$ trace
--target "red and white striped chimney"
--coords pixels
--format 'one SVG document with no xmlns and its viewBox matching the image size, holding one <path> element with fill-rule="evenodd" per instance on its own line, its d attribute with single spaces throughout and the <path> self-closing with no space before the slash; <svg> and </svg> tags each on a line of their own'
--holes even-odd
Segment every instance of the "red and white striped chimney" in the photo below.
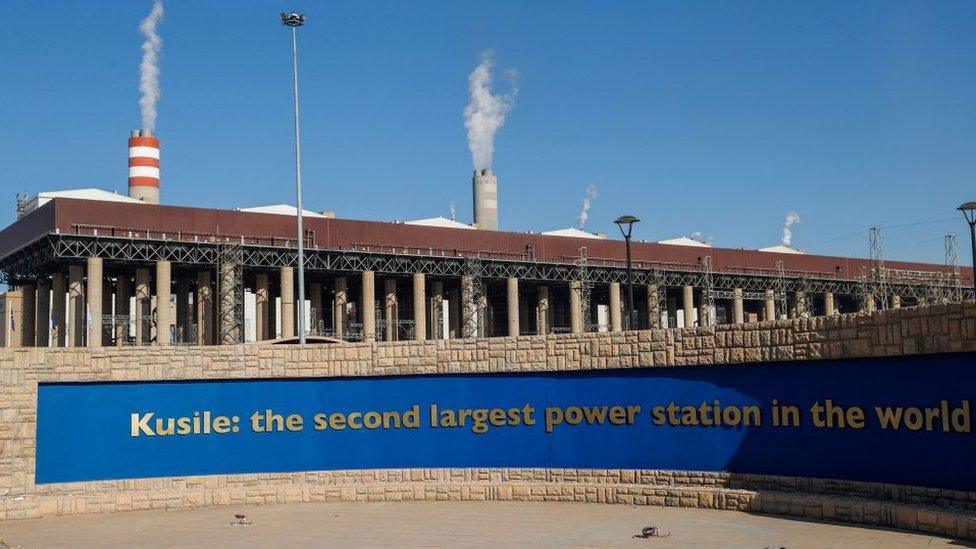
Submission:
<svg viewBox="0 0 976 549">
<path fill-rule="evenodd" d="M 153 204 L 159 204 L 160 162 L 160 155 L 159 140 L 147 130 L 132 131 L 128 143 L 128 159 L 129 173 L 128 180 L 129 196 Z"/>
</svg>

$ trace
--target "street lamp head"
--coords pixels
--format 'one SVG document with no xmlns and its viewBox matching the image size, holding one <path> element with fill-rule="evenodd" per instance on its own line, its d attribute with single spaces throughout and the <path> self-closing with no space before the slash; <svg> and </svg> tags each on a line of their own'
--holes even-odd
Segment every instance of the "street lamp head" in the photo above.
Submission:
<svg viewBox="0 0 976 549">
<path fill-rule="evenodd" d="M 281 13 L 280 15 L 282 24 L 286 26 L 293 27 L 299 27 L 304 25 L 306 21 L 306 15 L 296 12 L 290 12 L 288 13 Z"/>
<path fill-rule="evenodd" d="M 961 211 L 967 220 L 971 224 L 976 222 L 976 202 L 969 201 L 971 202 L 966 202 L 959 206 L 957 210 Z"/>
<path fill-rule="evenodd" d="M 629 239 L 632 232 L 632 228 L 634 223 L 640 222 L 640 219 L 632 215 L 624 215 L 617 218 L 615 222 L 620 229 L 625 239 Z M 623 228 L 626 224 L 626 230 Z"/>
</svg>

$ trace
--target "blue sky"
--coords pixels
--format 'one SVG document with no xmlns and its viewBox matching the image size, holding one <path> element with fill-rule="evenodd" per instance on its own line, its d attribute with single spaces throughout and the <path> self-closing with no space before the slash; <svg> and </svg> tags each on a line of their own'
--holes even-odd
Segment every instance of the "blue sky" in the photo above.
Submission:
<svg viewBox="0 0 976 549">
<path fill-rule="evenodd" d="M 969 261 L 968 229 L 953 207 L 976 196 L 973 173 L 976 166 L 976 2 L 495 2 L 246 2 L 166 1 L 158 131 L 163 147 L 163 202 L 180 205 L 234 207 L 293 201 L 290 39 L 276 17 L 281 9 L 303 9 L 310 18 L 300 37 L 305 203 L 312 210 L 335 210 L 340 217 L 386 220 L 446 215 L 454 201 L 461 221 L 471 220 L 471 165 L 461 113 L 467 101 L 467 78 L 483 50 L 493 49 L 499 70 L 518 69 L 519 99 L 495 141 L 494 167 L 499 177 L 500 225 L 507 230 L 545 230 L 573 225 L 588 184 L 599 189 L 586 229 L 614 234 L 613 218 L 625 212 L 642 217 L 635 238 L 658 239 L 700 232 L 724 247 L 757 247 L 778 243 L 785 214 L 794 209 L 802 216 L 793 244 L 819 254 L 867 255 L 869 226 L 884 225 L 887 258 L 942 262 L 944 233 L 959 233 L 961 262 Z M 127 132 L 138 126 L 139 21 L 149 12 L 150 1 L 82 2 L 8 0 L 0 4 L 0 199 L 9 201 L 0 213 L 3 226 L 13 220 L 14 192 L 94 186 L 125 192 Z"/>
</svg>

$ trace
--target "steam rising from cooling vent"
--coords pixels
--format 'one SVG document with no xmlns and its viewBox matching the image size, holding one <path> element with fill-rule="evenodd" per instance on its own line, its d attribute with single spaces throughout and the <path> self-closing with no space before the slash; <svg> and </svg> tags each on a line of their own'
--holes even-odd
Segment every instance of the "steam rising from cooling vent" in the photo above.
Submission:
<svg viewBox="0 0 976 549">
<path fill-rule="evenodd" d="M 141 22 L 139 29 L 145 40 L 141 47 L 143 56 L 140 65 L 140 83 L 139 88 L 142 95 L 139 101 L 142 121 L 142 129 L 151 133 L 155 130 L 157 115 L 156 105 L 159 99 L 161 91 L 159 79 L 160 73 L 159 62 L 163 40 L 157 32 L 157 25 L 162 20 L 164 11 L 162 1 L 156 0 L 148 16 Z"/>
<path fill-rule="evenodd" d="M 508 114 L 514 106 L 517 90 L 515 83 L 518 74 L 513 70 L 508 72 L 512 85 L 511 91 L 505 95 L 493 95 L 491 90 L 493 62 L 493 52 L 489 50 L 482 53 L 480 63 L 469 76 L 469 90 L 470 100 L 464 111 L 464 124 L 467 131 L 469 148 L 475 170 L 491 169 L 492 165 L 495 133 L 504 123 Z"/>
<path fill-rule="evenodd" d="M 782 231 L 781 245 L 789 247 L 793 238 L 792 229 L 793 225 L 800 223 L 801 219 L 800 215 L 794 211 L 788 211 Z"/>
</svg>

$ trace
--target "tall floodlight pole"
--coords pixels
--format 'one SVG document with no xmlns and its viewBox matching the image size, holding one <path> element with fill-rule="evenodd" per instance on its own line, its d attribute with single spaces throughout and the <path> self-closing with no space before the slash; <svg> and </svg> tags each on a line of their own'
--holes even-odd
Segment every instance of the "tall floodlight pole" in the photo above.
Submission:
<svg viewBox="0 0 976 549">
<path fill-rule="evenodd" d="M 973 270 L 973 280 L 974 290 L 976 290 L 976 202 L 966 202 L 958 207 L 957 210 L 961 211 L 969 224 L 971 232 L 971 239 Z"/>
<path fill-rule="evenodd" d="M 297 325 L 300 344 L 306 344 L 305 310 L 304 248 L 303 214 L 301 176 L 300 123 L 299 116 L 298 75 L 297 50 L 297 28 L 304 25 L 306 21 L 306 15 L 295 12 L 280 14 L 281 22 L 292 29 L 293 61 L 294 111 L 295 155 L 296 198 L 297 206 L 297 244 L 298 266 L 298 286 Z"/>
<path fill-rule="evenodd" d="M 616 223 L 625 239 L 626 249 L 626 274 L 628 293 L 627 312 L 628 330 L 635 330 L 636 322 L 634 316 L 634 308 L 633 285 L 630 241 L 634 224 L 641 221 L 636 217 L 631 215 L 624 215 L 615 220 Z"/>
</svg>

